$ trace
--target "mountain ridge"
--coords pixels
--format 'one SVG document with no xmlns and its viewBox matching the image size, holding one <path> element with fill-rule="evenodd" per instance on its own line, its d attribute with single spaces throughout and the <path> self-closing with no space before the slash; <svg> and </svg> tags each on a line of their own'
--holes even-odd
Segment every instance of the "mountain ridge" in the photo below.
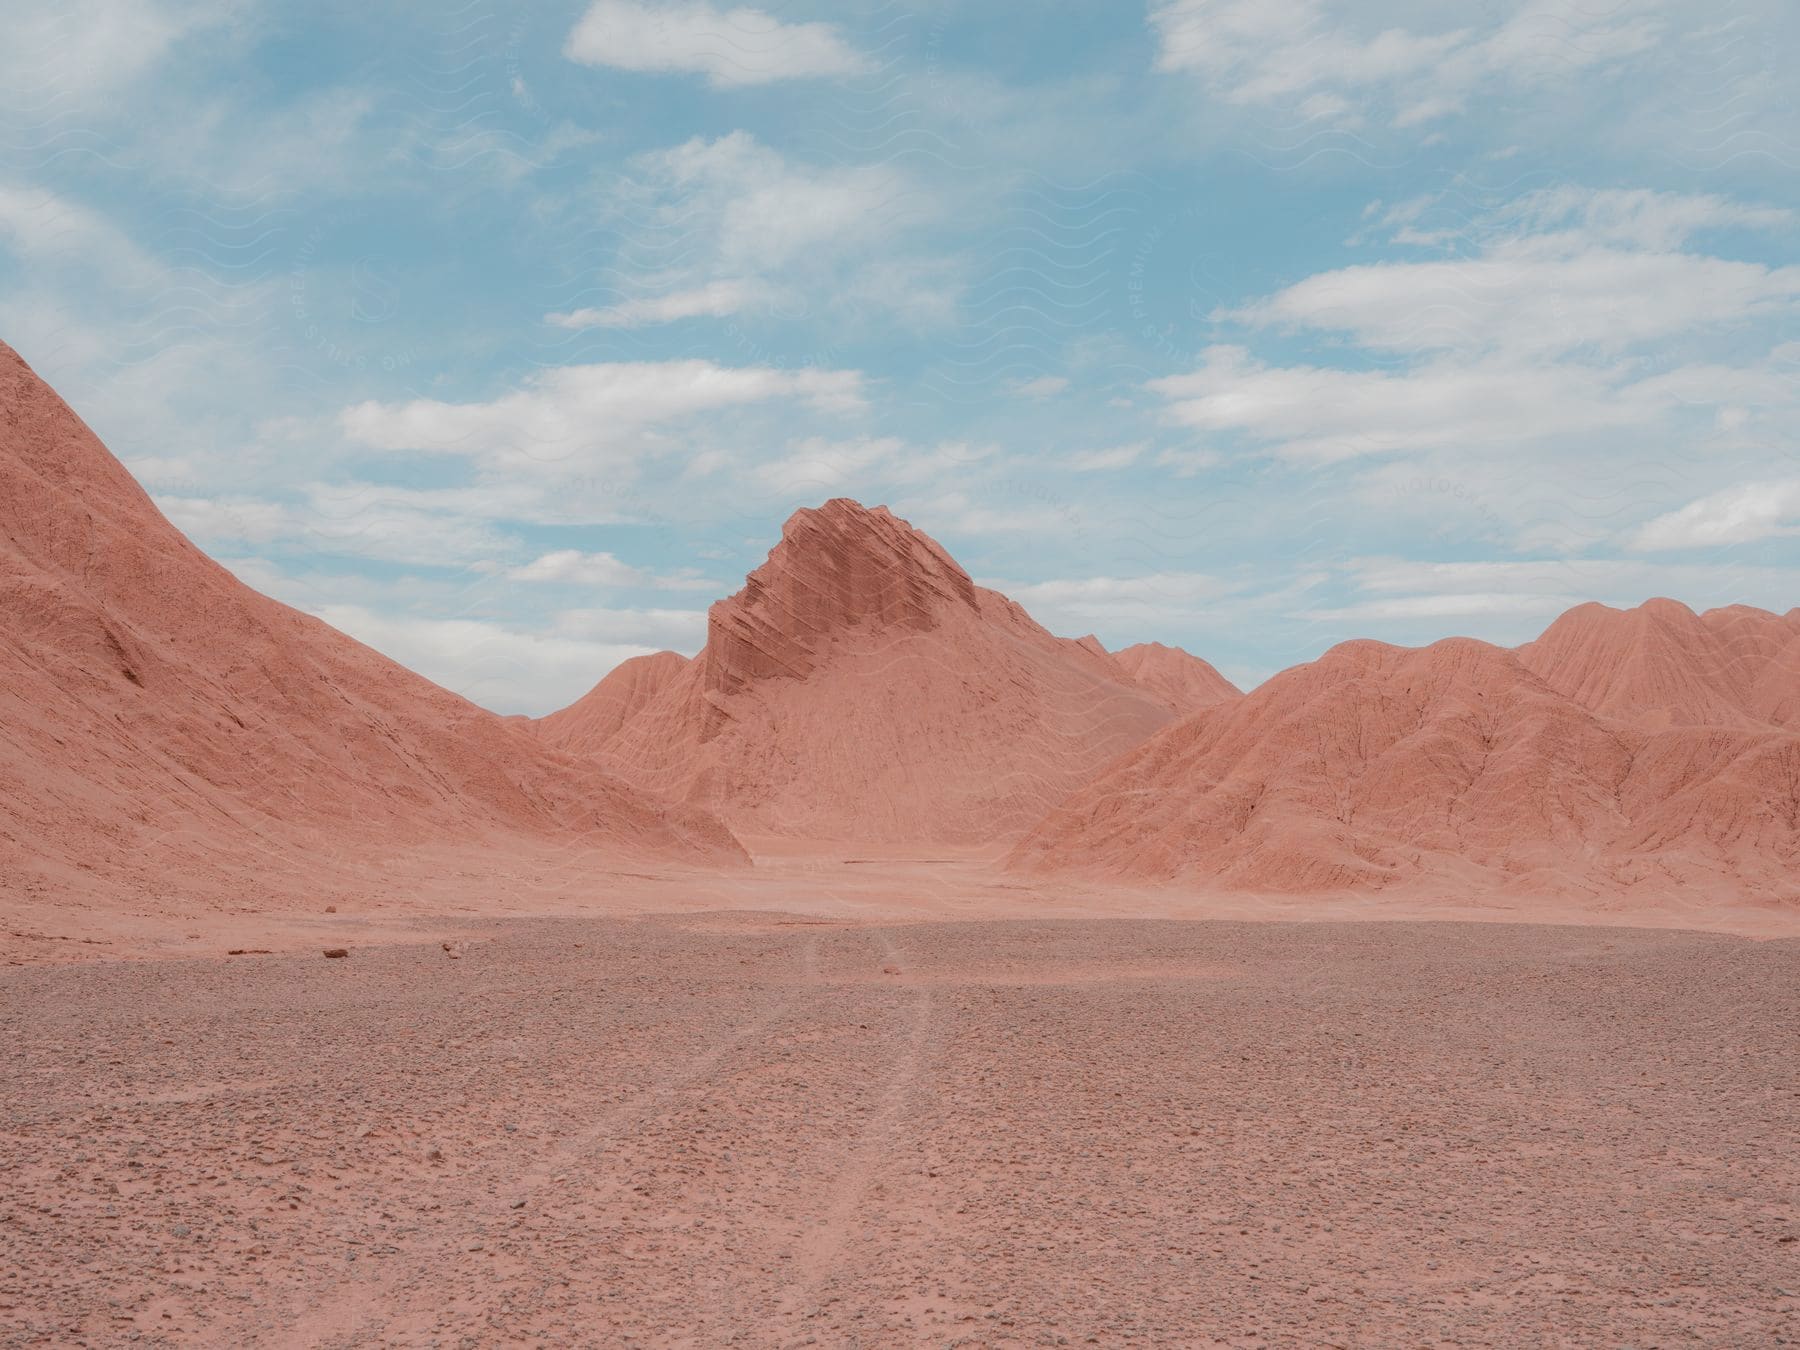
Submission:
<svg viewBox="0 0 1800 1350">
<path fill-rule="evenodd" d="M 1024 872 L 1066 870 L 1116 877 L 1274 891 L 1382 888 L 1404 883 L 1522 887 L 1616 895 L 1639 885 L 1791 895 L 1800 854 L 1800 737 L 1775 726 L 1643 723 L 1600 714 L 1552 686 L 1517 653 L 1473 639 L 1451 638 L 1417 649 L 1355 639 L 1273 677 L 1241 700 L 1197 712 L 1154 736 L 1053 809 L 1009 854 L 1008 866 Z"/>
<path fill-rule="evenodd" d="M 1176 715 L 1169 696 L 1137 685 L 1098 644 L 1055 637 L 1006 596 L 977 585 L 941 545 L 888 510 L 840 498 L 794 512 L 765 562 L 749 574 L 742 589 L 710 607 L 706 647 L 684 667 L 662 664 L 665 681 L 624 719 L 599 710 L 617 707 L 642 671 L 610 675 L 574 705 L 539 720 L 540 731 L 560 747 L 592 756 L 633 783 L 714 809 L 746 831 L 812 837 L 978 843 L 1019 831 L 1086 775 Z"/>
<path fill-rule="evenodd" d="M 716 818 L 646 796 L 589 765 L 551 752 L 529 731 L 452 694 L 317 620 L 247 588 L 182 535 L 92 432 L 10 347 L 0 346 L 0 708 L 0 853 L 15 877 L 83 877 L 85 885 L 133 893 L 170 885 L 214 896 L 304 891 L 308 856 L 342 857 L 479 838 L 508 839 L 567 852 L 669 857 L 720 866 L 744 861 L 742 850 Z"/>
</svg>

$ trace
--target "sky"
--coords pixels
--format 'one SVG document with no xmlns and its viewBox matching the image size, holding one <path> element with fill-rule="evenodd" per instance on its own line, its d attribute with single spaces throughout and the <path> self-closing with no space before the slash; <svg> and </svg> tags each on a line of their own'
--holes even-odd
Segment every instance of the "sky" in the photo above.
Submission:
<svg viewBox="0 0 1800 1350">
<path fill-rule="evenodd" d="M 763 560 L 791 511 L 839 495 L 891 506 L 1059 634 L 1184 645 L 1246 687 L 1353 636 L 1417 645 L 1457 633 L 1517 644 L 1576 602 L 1800 605 L 1800 95 L 1800 11 L 1787 0 L 1033 0 L 716 4 L 701 0 L 274 4 L 253 0 L 0 2 L 0 332 L 89 422 L 181 529 L 243 579 L 494 710 L 539 714 L 572 701 L 626 656 L 703 644 L 706 608 Z"/>
</svg>

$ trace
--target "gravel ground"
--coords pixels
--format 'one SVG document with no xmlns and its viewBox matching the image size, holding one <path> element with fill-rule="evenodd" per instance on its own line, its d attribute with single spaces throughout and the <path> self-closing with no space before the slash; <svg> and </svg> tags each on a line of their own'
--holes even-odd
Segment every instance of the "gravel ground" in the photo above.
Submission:
<svg viewBox="0 0 1800 1350">
<path fill-rule="evenodd" d="M 462 943 L 354 948 L 347 959 L 267 955 L 0 970 L 0 1345 L 1198 1345 L 1766 1345 L 1800 1341 L 1800 943 L 1649 930 L 1479 924 L 1028 921 L 862 926 L 767 914 L 492 922 Z"/>
</svg>

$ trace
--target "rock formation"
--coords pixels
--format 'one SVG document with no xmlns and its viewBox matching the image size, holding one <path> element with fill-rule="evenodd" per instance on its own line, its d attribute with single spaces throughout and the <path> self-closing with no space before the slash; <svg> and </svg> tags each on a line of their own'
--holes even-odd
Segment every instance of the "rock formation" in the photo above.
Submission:
<svg viewBox="0 0 1800 1350">
<path fill-rule="evenodd" d="M 712 606 L 705 649 L 691 662 L 621 668 L 578 703 L 541 721 L 542 733 L 555 745 L 590 756 L 628 781 L 716 811 L 741 831 L 838 840 L 975 843 L 1018 833 L 1107 762 L 1171 720 L 1174 695 L 1137 685 L 1097 643 L 1055 638 L 1006 597 L 976 584 L 936 542 L 887 511 L 840 499 L 792 515 L 776 548 L 739 593 Z"/>
</svg>

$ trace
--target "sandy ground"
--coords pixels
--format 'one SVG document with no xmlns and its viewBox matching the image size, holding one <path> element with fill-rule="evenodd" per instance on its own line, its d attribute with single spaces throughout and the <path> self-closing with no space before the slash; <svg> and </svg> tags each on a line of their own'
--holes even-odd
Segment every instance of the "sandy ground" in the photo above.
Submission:
<svg viewBox="0 0 1800 1350">
<path fill-rule="evenodd" d="M 459 941 L 356 946 L 344 961 L 303 954 L 18 966 L 1 971 L 0 1345 L 1191 1345 L 1745 1345 L 1800 1339 L 1800 941 L 1650 929 L 1493 924 L 1010 919 L 895 923 L 746 912 L 466 920 Z"/>
<path fill-rule="evenodd" d="M 722 872 L 655 862 L 623 863 L 592 851 L 554 848 L 508 852 L 489 847 L 419 849 L 378 859 L 350 852 L 291 877 L 271 873 L 264 891 L 227 905 L 188 897 L 178 888 L 146 896 L 124 911 L 111 896 L 84 901 L 79 873 L 62 885 L 20 893 L 0 887 L 0 966 L 221 956 L 233 951 L 313 953 L 331 947 L 460 939 L 491 918 L 629 916 L 722 910 L 779 912 L 862 923 L 993 919 L 1142 918 L 1292 921 L 1461 921 L 1675 928 L 1765 938 L 1800 937 L 1800 901 L 1729 901 L 1693 892 L 1545 896 L 1526 892 L 1423 887 L 1289 894 L 1132 885 L 1067 876 L 1027 877 L 1000 870 L 1004 849 L 865 845 L 745 835 L 755 866 Z"/>
</svg>

